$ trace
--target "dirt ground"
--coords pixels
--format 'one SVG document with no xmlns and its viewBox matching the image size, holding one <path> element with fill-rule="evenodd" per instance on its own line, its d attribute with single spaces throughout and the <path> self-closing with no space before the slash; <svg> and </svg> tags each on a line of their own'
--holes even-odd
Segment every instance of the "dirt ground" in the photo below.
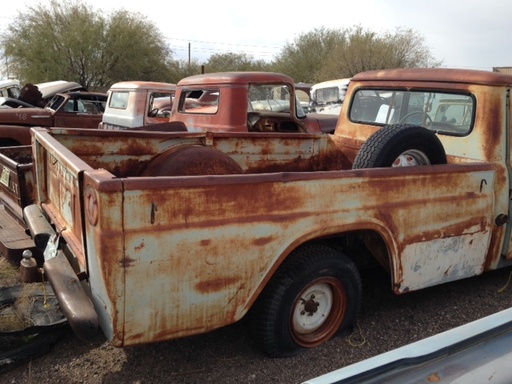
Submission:
<svg viewBox="0 0 512 384">
<path fill-rule="evenodd" d="M 78 340 L 71 332 L 66 333 L 50 352 L 34 360 L 3 373 L 0 379 L 2 383 L 188 383 L 224 383 L 228 384 L 253 383 L 298 383 L 375 355 L 441 332 L 508 308 L 512 303 L 512 286 L 507 285 L 512 269 L 506 268 L 476 277 L 395 297 L 390 288 L 389 277 L 379 269 L 363 275 L 364 293 L 362 310 L 355 329 L 350 335 L 337 337 L 322 347 L 312 349 L 292 358 L 280 359 L 267 358 L 254 348 L 248 335 L 243 321 L 207 334 L 176 340 L 124 349 L 113 348 L 100 334 L 92 343 L 87 345 Z M 503 293 L 497 292 L 505 286 Z"/>
</svg>

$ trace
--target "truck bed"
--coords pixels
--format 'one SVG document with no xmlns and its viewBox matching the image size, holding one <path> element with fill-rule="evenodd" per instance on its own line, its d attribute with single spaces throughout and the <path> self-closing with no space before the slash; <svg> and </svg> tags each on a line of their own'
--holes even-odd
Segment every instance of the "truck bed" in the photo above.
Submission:
<svg viewBox="0 0 512 384">
<path fill-rule="evenodd" d="M 115 346 L 126 346 L 201 333 L 232 323 L 242 318 L 277 267 L 297 245 L 315 239 L 329 239 L 352 232 L 361 233 L 375 257 L 391 274 L 395 292 L 400 293 L 479 274 L 495 262 L 486 258 L 495 215 L 493 203 L 496 166 L 490 163 L 453 164 L 432 166 L 352 170 L 335 136 L 299 134 L 291 137 L 278 134 L 142 133 L 111 131 L 84 131 L 34 130 L 34 150 L 38 153 L 36 167 L 40 204 L 82 269 L 87 271 L 93 299 L 104 332 Z M 225 175 L 142 176 L 153 159 L 192 144 L 215 149 L 235 160 L 243 172 Z M 141 312 L 141 306 L 155 309 Z"/>
</svg>

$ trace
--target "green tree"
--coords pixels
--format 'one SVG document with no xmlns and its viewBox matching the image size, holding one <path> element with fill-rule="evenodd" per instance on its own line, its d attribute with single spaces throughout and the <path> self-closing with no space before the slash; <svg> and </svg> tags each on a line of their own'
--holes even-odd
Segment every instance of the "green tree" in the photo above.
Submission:
<svg viewBox="0 0 512 384">
<path fill-rule="evenodd" d="M 321 81 L 319 78 L 318 73 L 322 68 L 325 61 L 336 47 L 345 43 L 345 31 L 322 28 L 313 29 L 313 31 L 299 35 L 294 42 L 285 44 L 277 58 L 272 63 L 271 67 L 273 71 L 284 73 L 290 76 L 297 82 L 313 83 Z"/>
<path fill-rule="evenodd" d="M 423 37 L 411 29 L 398 28 L 392 32 L 387 31 L 381 34 L 359 26 L 339 30 L 317 29 L 305 34 L 298 36 L 294 43 L 286 45 L 272 66 L 273 70 L 288 74 L 296 80 L 313 83 L 333 79 L 351 77 L 360 72 L 371 70 L 391 68 L 424 67 L 436 67 L 442 64 L 433 57 Z"/>
<path fill-rule="evenodd" d="M 380 35 L 367 29 L 357 26 L 346 32 L 347 39 L 344 44 L 336 46 L 327 59 L 318 74 L 319 78 L 325 80 L 339 78 L 351 77 L 360 72 L 371 70 L 399 68 L 426 67 L 437 67 L 443 63 L 435 60 L 421 35 L 411 29 L 397 28 L 394 32 L 387 31 Z"/>
<path fill-rule="evenodd" d="M 269 70 L 270 65 L 263 60 L 255 60 L 250 56 L 244 53 L 226 53 L 222 54 L 217 54 L 211 55 L 204 65 L 205 71 L 209 73 L 231 71 L 265 71 Z"/>
<path fill-rule="evenodd" d="M 202 66 L 198 60 L 191 60 L 190 62 L 187 60 L 176 60 L 169 63 L 170 78 L 170 82 L 176 83 L 182 78 L 202 73 Z"/>
<path fill-rule="evenodd" d="M 0 44 L 9 63 L 9 72 L 24 82 L 36 83 L 61 79 L 78 82 L 84 86 L 93 90 L 100 87 L 108 87 L 114 82 L 133 79 L 140 80 L 168 81 L 171 75 L 169 68 L 172 58 L 172 53 L 159 30 L 140 14 L 133 14 L 123 10 L 115 11 L 108 18 L 82 1 L 61 2 L 51 0 L 46 7 L 42 5 L 29 5 L 26 11 L 18 14 L 17 21 L 10 25 Z"/>
</svg>

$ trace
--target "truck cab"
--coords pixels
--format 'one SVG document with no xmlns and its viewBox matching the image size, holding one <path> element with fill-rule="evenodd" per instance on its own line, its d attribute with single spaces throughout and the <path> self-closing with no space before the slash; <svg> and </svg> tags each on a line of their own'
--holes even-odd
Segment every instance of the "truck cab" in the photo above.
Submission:
<svg viewBox="0 0 512 384">
<path fill-rule="evenodd" d="M 311 96 L 310 109 L 318 113 L 340 115 L 342 105 L 350 82 L 350 78 L 343 78 L 341 79 L 331 80 L 315 84 L 311 88 Z"/>
<path fill-rule="evenodd" d="M 98 129 L 127 129 L 168 122 L 176 89 L 176 84 L 156 82 L 128 81 L 113 84 L 108 92 L 108 99 L 105 112 Z"/>
<path fill-rule="evenodd" d="M 176 99 L 171 113 L 170 122 L 183 122 L 189 131 L 196 132 L 206 131 L 219 132 L 269 132 L 308 133 L 333 133 L 337 118 L 315 114 L 306 114 L 301 105 L 293 79 L 283 74 L 267 72 L 225 72 L 191 76 L 183 79 L 177 84 Z"/>
</svg>

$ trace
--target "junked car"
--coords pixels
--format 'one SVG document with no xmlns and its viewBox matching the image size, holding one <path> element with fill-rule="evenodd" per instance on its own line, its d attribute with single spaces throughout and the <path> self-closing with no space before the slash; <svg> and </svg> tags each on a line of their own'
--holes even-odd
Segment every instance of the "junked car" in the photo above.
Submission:
<svg viewBox="0 0 512 384">
<path fill-rule="evenodd" d="M 30 133 L 30 128 L 34 126 L 51 127 L 97 128 L 101 120 L 107 98 L 106 94 L 101 93 L 83 92 L 71 92 L 67 93 L 59 93 L 53 96 L 45 108 L 36 107 L 18 108 L 4 108 L 0 109 L 0 146 L 10 146 L 30 144 L 31 140 Z"/>
</svg>

